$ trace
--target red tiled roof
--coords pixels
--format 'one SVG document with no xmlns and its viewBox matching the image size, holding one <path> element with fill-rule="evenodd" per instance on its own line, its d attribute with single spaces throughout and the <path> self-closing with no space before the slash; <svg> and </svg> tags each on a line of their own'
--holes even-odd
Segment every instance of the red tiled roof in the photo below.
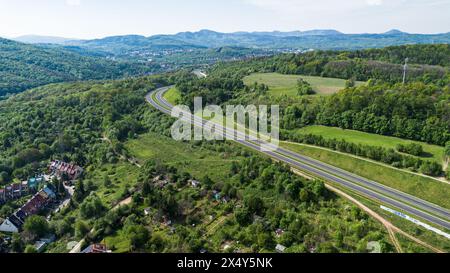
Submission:
<svg viewBox="0 0 450 273">
<path fill-rule="evenodd" d="M 35 214 L 46 205 L 47 200 L 42 196 L 39 194 L 37 195 L 35 195 L 22 209 L 27 215 L 31 215 Z"/>
</svg>

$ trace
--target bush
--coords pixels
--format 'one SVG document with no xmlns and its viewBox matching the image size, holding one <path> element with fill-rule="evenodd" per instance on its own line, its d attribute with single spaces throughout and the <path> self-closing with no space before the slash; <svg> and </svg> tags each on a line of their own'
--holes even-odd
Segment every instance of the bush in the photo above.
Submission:
<svg viewBox="0 0 450 273">
<path fill-rule="evenodd" d="M 413 143 L 406 145 L 402 145 L 400 144 L 396 147 L 399 152 L 405 153 L 416 156 L 421 156 L 424 152 L 422 145 Z"/>
<path fill-rule="evenodd" d="M 49 225 L 45 218 L 41 216 L 34 215 L 28 218 L 27 218 L 24 224 L 24 231 L 27 232 L 36 237 L 41 237 L 47 235 L 49 231 Z"/>
<path fill-rule="evenodd" d="M 96 218 L 102 216 L 106 209 L 99 197 L 95 195 L 90 195 L 92 196 L 87 197 L 85 201 L 81 204 L 80 209 L 80 214 L 82 218 L 87 219 Z"/>
<path fill-rule="evenodd" d="M 31 245 L 29 245 L 26 247 L 24 252 L 27 254 L 32 254 L 37 253 L 37 251 L 35 247 Z"/>
<path fill-rule="evenodd" d="M 300 96 L 307 95 L 311 95 L 315 94 L 315 93 L 312 87 L 309 83 L 302 79 L 299 79 L 297 83 L 297 88 L 299 97 Z"/>
<path fill-rule="evenodd" d="M 79 239 L 81 239 L 85 237 L 89 232 L 90 231 L 90 227 L 85 222 L 81 221 L 77 221 L 75 225 L 75 237 Z"/>
<path fill-rule="evenodd" d="M 427 175 L 434 176 L 440 176 L 442 173 L 442 167 L 440 164 L 433 162 L 425 161 L 421 166 L 420 168 L 420 172 Z"/>
</svg>

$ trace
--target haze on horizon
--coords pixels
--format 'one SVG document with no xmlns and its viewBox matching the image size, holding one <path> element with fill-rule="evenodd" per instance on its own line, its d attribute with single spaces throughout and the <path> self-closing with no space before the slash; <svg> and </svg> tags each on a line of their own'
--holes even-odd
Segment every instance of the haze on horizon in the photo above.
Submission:
<svg viewBox="0 0 450 273">
<path fill-rule="evenodd" d="M 346 33 L 382 33 L 394 28 L 411 33 L 446 33 L 450 31 L 450 0 L 348 0 L 344 1 L 326 0 L 235 0 L 221 1 L 199 0 L 130 0 L 126 1 L 116 0 L 0 0 L 0 37 L 15 37 L 29 34 L 85 39 L 99 38 L 115 35 L 137 34 L 147 36 L 158 34 L 171 34 L 186 31 L 197 31 L 201 29 L 209 29 L 222 32 L 251 31 L 285 31 L 319 29 L 334 29 Z"/>
</svg>

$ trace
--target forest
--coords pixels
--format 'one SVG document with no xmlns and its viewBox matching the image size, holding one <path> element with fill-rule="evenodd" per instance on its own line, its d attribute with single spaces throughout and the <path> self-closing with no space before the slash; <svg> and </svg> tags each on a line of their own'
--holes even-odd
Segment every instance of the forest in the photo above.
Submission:
<svg viewBox="0 0 450 273">
<path fill-rule="evenodd" d="M 368 74 L 368 70 L 362 70 L 366 84 L 354 87 L 352 75 L 330 75 L 340 78 L 350 78 L 345 89 L 329 96 L 311 96 L 308 85 L 301 81 L 297 84 L 299 91 L 297 97 L 283 97 L 274 99 L 270 95 L 268 87 L 262 84 L 243 86 L 242 79 L 247 75 L 257 72 L 275 72 L 314 75 L 325 75 L 330 67 L 336 62 L 330 59 L 341 59 L 345 62 L 357 62 L 364 63 L 385 61 L 400 62 L 403 57 L 413 53 L 417 56 L 410 62 L 425 63 L 418 66 L 440 63 L 448 64 L 441 54 L 448 50 L 448 45 L 426 45 L 424 46 L 409 46 L 354 52 L 316 52 L 298 55 L 282 55 L 270 58 L 263 58 L 246 62 L 236 62 L 219 64 L 211 68 L 209 77 L 205 79 L 197 79 L 187 74 L 177 82 L 178 89 L 182 95 L 181 103 L 192 106 L 193 97 L 202 96 L 205 103 L 220 104 L 270 104 L 276 102 L 282 106 L 281 125 L 285 139 L 303 142 L 334 149 L 380 161 L 400 168 L 404 168 L 434 176 L 442 176 L 443 166 L 432 162 L 420 160 L 412 156 L 405 155 L 411 147 L 399 147 L 398 151 L 388 150 L 377 147 L 360 147 L 346 143 L 342 145 L 337 141 L 326 143 L 321 139 L 313 139 L 309 136 L 295 136 L 289 131 L 311 125 L 321 125 L 413 140 L 444 146 L 450 142 L 450 95 L 448 67 L 437 67 L 444 74 L 435 77 L 430 74 L 421 72 L 414 76 L 410 75 L 405 85 L 401 83 L 402 65 L 389 63 L 390 68 L 384 72 Z M 292 67 L 292 71 L 280 70 L 281 66 Z M 345 68 L 337 66 L 336 71 L 344 74 Z M 399 78 L 395 80 L 391 78 L 396 72 Z M 376 60 L 362 59 L 358 58 L 371 58 Z"/>
<path fill-rule="evenodd" d="M 126 80 L 110 82 L 55 84 L 37 88 L 0 102 L 0 154 L 0 184 L 9 183 L 13 178 L 26 179 L 35 174 L 38 169 L 45 168 L 47 161 L 52 158 L 59 158 L 69 162 L 77 162 L 81 165 L 92 164 L 100 164 L 117 160 L 112 148 L 102 139 L 107 138 L 120 149 L 119 142 L 144 130 L 145 126 L 142 122 L 142 113 L 146 106 L 142 99 L 149 88 L 168 84 L 168 76 L 151 76 L 137 80 Z"/>
<path fill-rule="evenodd" d="M 283 106 L 281 125 L 284 139 L 323 147 L 368 158 L 388 164 L 433 176 L 443 176 L 443 165 L 416 158 L 424 151 L 418 146 L 398 146 L 396 150 L 324 139 L 319 136 L 294 134 L 291 130 L 310 125 L 325 125 L 421 141 L 446 147 L 446 154 L 450 154 L 450 91 L 448 85 L 447 63 L 435 61 L 441 56 L 432 52 L 442 50 L 439 46 L 422 46 L 358 52 L 317 52 L 219 64 L 211 68 L 207 78 L 199 79 L 188 71 L 120 80 L 93 80 L 88 82 L 56 83 L 35 88 L 0 101 L 0 186 L 28 178 L 45 169 L 50 159 L 59 159 L 86 167 L 87 173 L 75 185 L 75 192 L 70 204 L 47 223 L 42 216 L 30 217 L 25 224 L 26 234 L 37 237 L 49 231 L 57 236 L 57 241 L 49 247 L 49 252 L 66 251 L 67 242 L 85 239 L 84 245 L 107 240 L 115 252 L 273 252 L 276 245 L 281 244 L 290 252 L 365 252 L 369 241 L 381 242 L 383 252 L 393 252 L 394 248 L 380 225 L 359 209 L 333 194 L 322 181 L 310 180 L 294 174 L 289 168 L 228 142 L 186 142 L 181 144 L 190 152 L 180 152 L 178 162 L 164 162 L 158 158 L 144 161 L 140 169 L 130 162 L 135 159 L 126 146 L 127 142 L 147 133 L 155 133 L 159 140 L 171 144 L 170 131 L 172 120 L 148 106 L 143 98 L 149 90 L 175 84 L 182 95 L 180 103 L 192 106 L 194 96 L 202 96 L 205 103 L 223 104 L 272 102 L 267 85 L 244 86 L 243 77 L 254 72 L 304 73 L 310 75 L 323 75 L 334 72 L 331 63 L 341 61 L 367 64 L 371 62 L 389 62 L 388 70 L 365 75 L 366 84 L 356 87 L 349 83 L 344 90 L 329 96 L 314 95 L 306 82 L 299 82 L 299 92 L 295 98 L 281 98 L 277 101 Z M 202 152 L 229 167 L 220 173 L 222 179 L 214 179 L 207 175 L 196 176 L 187 170 L 189 155 Z M 432 71 L 413 74 L 405 85 L 388 76 L 388 71 L 400 65 L 401 59 L 411 53 L 386 54 L 405 50 L 418 53 L 417 59 L 410 59 L 421 69 L 433 64 Z M 12 250 L 16 252 L 33 252 L 32 239 L 24 235 L 12 237 Z M 21 200 L 1 206 L 0 217 L 4 218 L 21 204 Z M 117 203 L 131 197 L 127 205 L 116 208 Z M 344 79 L 359 79 L 357 71 Z M 407 251 L 418 251 L 415 246 L 410 245 Z"/>
<path fill-rule="evenodd" d="M 130 156 L 122 143 L 146 132 L 157 132 L 159 139 L 169 142 L 171 119 L 150 108 L 142 98 L 148 90 L 185 79 L 186 74 L 171 74 L 128 80 L 85 83 L 54 84 L 34 89 L 0 102 L 2 131 L 1 140 L 2 184 L 10 183 L 11 179 L 24 179 L 45 168 L 49 159 L 56 158 L 84 165 L 88 171 L 75 185 L 75 192 L 69 206 L 53 216 L 48 223 L 41 214 L 28 218 L 24 226 L 24 234 L 12 236 L 11 251 L 32 253 L 36 251 L 32 244 L 34 239 L 50 232 L 56 235 L 57 241 L 49 246 L 48 252 L 62 252 L 67 241 L 85 239 L 83 246 L 108 239 L 113 251 L 154 252 L 198 252 L 204 250 L 212 252 L 274 252 L 276 244 L 283 244 L 289 252 L 366 252 L 367 242 L 375 240 L 381 242 L 383 252 L 393 252 L 393 247 L 379 225 L 356 207 L 349 205 L 326 189 L 322 181 L 308 181 L 293 174 L 287 166 L 272 163 L 269 159 L 258 156 L 236 145 L 225 142 L 195 142 L 182 144 L 196 151 L 202 151 L 220 159 L 220 153 L 244 159 L 233 161 L 222 175 L 226 179 L 216 180 L 206 176 L 196 177 L 181 168 L 177 168 L 156 158 L 145 162 L 140 170 L 134 169 L 126 181 L 117 180 L 111 171 L 103 172 L 109 165 L 114 169 L 125 164 L 119 155 Z M 2 206 L 0 217 L 5 217 L 21 204 L 13 202 Z M 133 198 L 131 204 L 112 210 L 113 205 L 127 197 Z M 117 187 L 122 182 L 116 200 L 106 194 Z M 212 234 L 208 230 L 215 221 L 224 221 Z M 201 186 L 191 187 L 192 180 L 198 180 Z M 213 222 L 209 224 L 210 215 L 214 215 Z M 230 246 L 224 249 L 224 242 Z"/>
<path fill-rule="evenodd" d="M 28 89 L 51 83 L 90 80 L 115 79 L 138 75 L 144 75 L 159 71 L 159 66 L 153 64 L 145 65 L 123 61 L 115 61 L 100 57 L 89 56 L 70 50 L 62 48 L 50 48 L 24 44 L 0 38 L 0 82 L 0 99 L 9 94 L 19 93 Z"/>
</svg>

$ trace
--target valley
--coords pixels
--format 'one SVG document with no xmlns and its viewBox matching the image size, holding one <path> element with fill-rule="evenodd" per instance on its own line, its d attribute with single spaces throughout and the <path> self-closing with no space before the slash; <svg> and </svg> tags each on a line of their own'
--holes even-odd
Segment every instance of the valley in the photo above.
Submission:
<svg viewBox="0 0 450 273">
<path fill-rule="evenodd" d="M 399 32 L 349 35 L 330 30 L 302 32 L 251 32 L 223 33 L 204 30 L 148 37 L 137 35 L 116 36 L 92 40 L 57 39 L 53 37 L 23 37 L 25 43 L 0 38 L 0 225 L 0 252 L 75 253 L 92 250 L 119 253 L 362 253 L 374 251 L 371 246 L 380 246 L 379 253 L 398 253 L 449 252 L 449 240 L 432 230 L 405 220 L 401 214 L 413 217 L 445 233 L 450 232 L 450 182 L 449 55 L 448 34 L 418 35 Z M 280 146 L 272 152 L 260 151 L 261 140 L 174 141 L 170 133 L 175 120 L 169 115 L 173 105 L 181 104 L 192 109 L 195 97 L 202 97 L 204 105 L 279 105 Z M 24 210 L 46 187 L 56 194 L 54 198 L 32 211 Z M 71 174 L 72 166 L 55 173 L 48 165 L 54 160 L 82 168 L 84 172 L 75 178 Z M 26 188 L 41 174 L 48 179 L 36 188 Z M 239 124 L 238 134 L 248 133 L 243 124 Z M 194 119 L 195 126 L 202 126 L 207 120 Z M 381 206 L 397 210 L 398 214 L 391 214 Z M 17 225 L 17 232 L 11 232 L 10 224 Z M 38 41 L 56 41 L 50 45 Z"/>
</svg>

